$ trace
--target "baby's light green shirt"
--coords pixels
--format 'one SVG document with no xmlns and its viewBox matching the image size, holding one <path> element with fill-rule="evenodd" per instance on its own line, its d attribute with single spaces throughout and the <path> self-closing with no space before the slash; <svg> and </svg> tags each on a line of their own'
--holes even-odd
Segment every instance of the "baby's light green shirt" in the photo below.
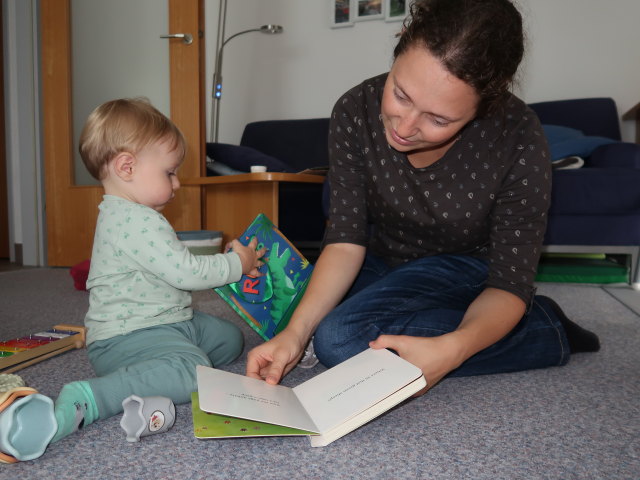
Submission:
<svg viewBox="0 0 640 480">
<path fill-rule="evenodd" d="M 115 196 L 105 195 L 100 205 L 87 286 L 90 292 L 90 306 L 85 318 L 87 330 L 87 343 L 126 334 L 132 331 L 157 325 L 190 320 L 193 316 L 190 291 L 212 288 L 238 281 L 243 273 L 239 256 L 234 252 L 212 255 L 193 255 L 178 238 L 174 230 L 162 214 L 148 207 Z"/>
</svg>

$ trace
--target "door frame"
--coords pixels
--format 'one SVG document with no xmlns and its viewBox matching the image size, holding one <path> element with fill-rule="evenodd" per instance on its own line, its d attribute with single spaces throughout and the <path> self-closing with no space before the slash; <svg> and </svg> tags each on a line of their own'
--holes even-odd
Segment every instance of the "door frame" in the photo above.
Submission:
<svg viewBox="0 0 640 480">
<path fill-rule="evenodd" d="M 2 8 L 0 8 L 0 111 L 2 115 L 0 119 L 0 259 L 10 258 L 9 226 L 8 193 L 8 186 L 7 163 L 5 133 L 5 113 L 4 90 L 4 29 Z"/>
<path fill-rule="evenodd" d="M 40 0 L 41 31 L 42 129 L 44 159 L 47 242 L 47 263 L 51 266 L 70 266 L 90 257 L 99 204 L 103 194 L 102 186 L 76 186 L 73 182 L 73 128 L 71 104 L 71 11 L 70 0 Z M 193 32 L 194 42 L 186 47 L 180 39 L 169 39 L 171 99 L 171 118 L 183 131 L 187 142 L 187 154 L 179 173 L 181 177 L 201 176 L 204 168 L 205 116 L 204 93 L 204 0 L 167 0 L 169 7 L 169 33 Z M 185 186 L 180 189 L 164 213 L 176 230 L 193 230 L 201 228 L 202 210 L 201 192 L 199 186 Z"/>
</svg>

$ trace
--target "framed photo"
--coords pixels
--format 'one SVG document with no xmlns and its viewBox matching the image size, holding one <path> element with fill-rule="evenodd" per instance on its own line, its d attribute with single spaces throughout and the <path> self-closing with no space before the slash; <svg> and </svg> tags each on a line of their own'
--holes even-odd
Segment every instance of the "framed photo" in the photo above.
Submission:
<svg viewBox="0 0 640 480">
<path fill-rule="evenodd" d="M 408 14 L 411 1 L 409 0 L 384 0 L 386 4 L 385 7 L 385 20 L 389 22 L 396 21 L 403 21 Z"/>
<path fill-rule="evenodd" d="M 384 19 L 384 2 L 388 0 L 356 0 L 355 10 L 355 20 L 358 21 L 369 20 Z"/>
<path fill-rule="evenodd" d="M 353 25 L 354 12 L 353 5 L 355 0 L 330 0 L 331 10 L 331 18 L 330 20 L 332 28 L 346 27 Z"/>
</svg>

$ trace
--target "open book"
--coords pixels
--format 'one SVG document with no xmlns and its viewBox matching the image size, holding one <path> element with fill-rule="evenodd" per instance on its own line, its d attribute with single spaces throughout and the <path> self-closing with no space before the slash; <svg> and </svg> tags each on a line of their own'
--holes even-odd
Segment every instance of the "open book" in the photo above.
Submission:
<svg viewBox="0 0 640 480">
<path fill-rule="evenodd" d="M 202 411 L 231 417 L 223 420 L 228 425 L 232 425 L 234 417 L 255 422 L 243 427 L 244 435 L 218 433 L 195 435 L 199 438 L 213 438 L 229 436 L 246 436 L 252 433 L 271 435 L 309 435 L 312 447 L 325 446 L 375 418 L 425 387 L 426 382 L 420 369 L 389 351 L 369 349 L 293 388 L 280 385 L 272 385 L 260 380 L 204 366 L 197 366 L 197 374 L 199 407 Z M 269 433 L 259 433 L 261 424 L 270 424 Z M 199 425 L 194 411 L 194 427 L 197 432 Z M 286 427 L 281 433 L 272 426 Z"/>
</svg>

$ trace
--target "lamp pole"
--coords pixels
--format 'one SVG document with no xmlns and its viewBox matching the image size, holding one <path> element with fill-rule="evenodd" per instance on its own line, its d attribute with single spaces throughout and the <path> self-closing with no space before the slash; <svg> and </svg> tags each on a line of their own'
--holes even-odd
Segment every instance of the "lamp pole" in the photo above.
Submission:
<svg viewBox="0 0 640 480">
<path fill-rule="evenodd" d="M 222 92 L 222 67 L 224 47 L 234 38 L 241 35 L 252 32 L 260 32 L 268 34 L 275 34 L 282 33 L 283 27 L 279 25 L 268 24 L 257 28 L 248 29 L 234 34 L 225 40 L 224 36 L 226 12 L 226 0 L 221 0 L 219 12 L 218 27 L 217 51 L 215 61 L 215 68 L 213 77 L 212 96 L 211 131 L 211 142 L 218 142 L 220 103 Z"/>
</svg>

